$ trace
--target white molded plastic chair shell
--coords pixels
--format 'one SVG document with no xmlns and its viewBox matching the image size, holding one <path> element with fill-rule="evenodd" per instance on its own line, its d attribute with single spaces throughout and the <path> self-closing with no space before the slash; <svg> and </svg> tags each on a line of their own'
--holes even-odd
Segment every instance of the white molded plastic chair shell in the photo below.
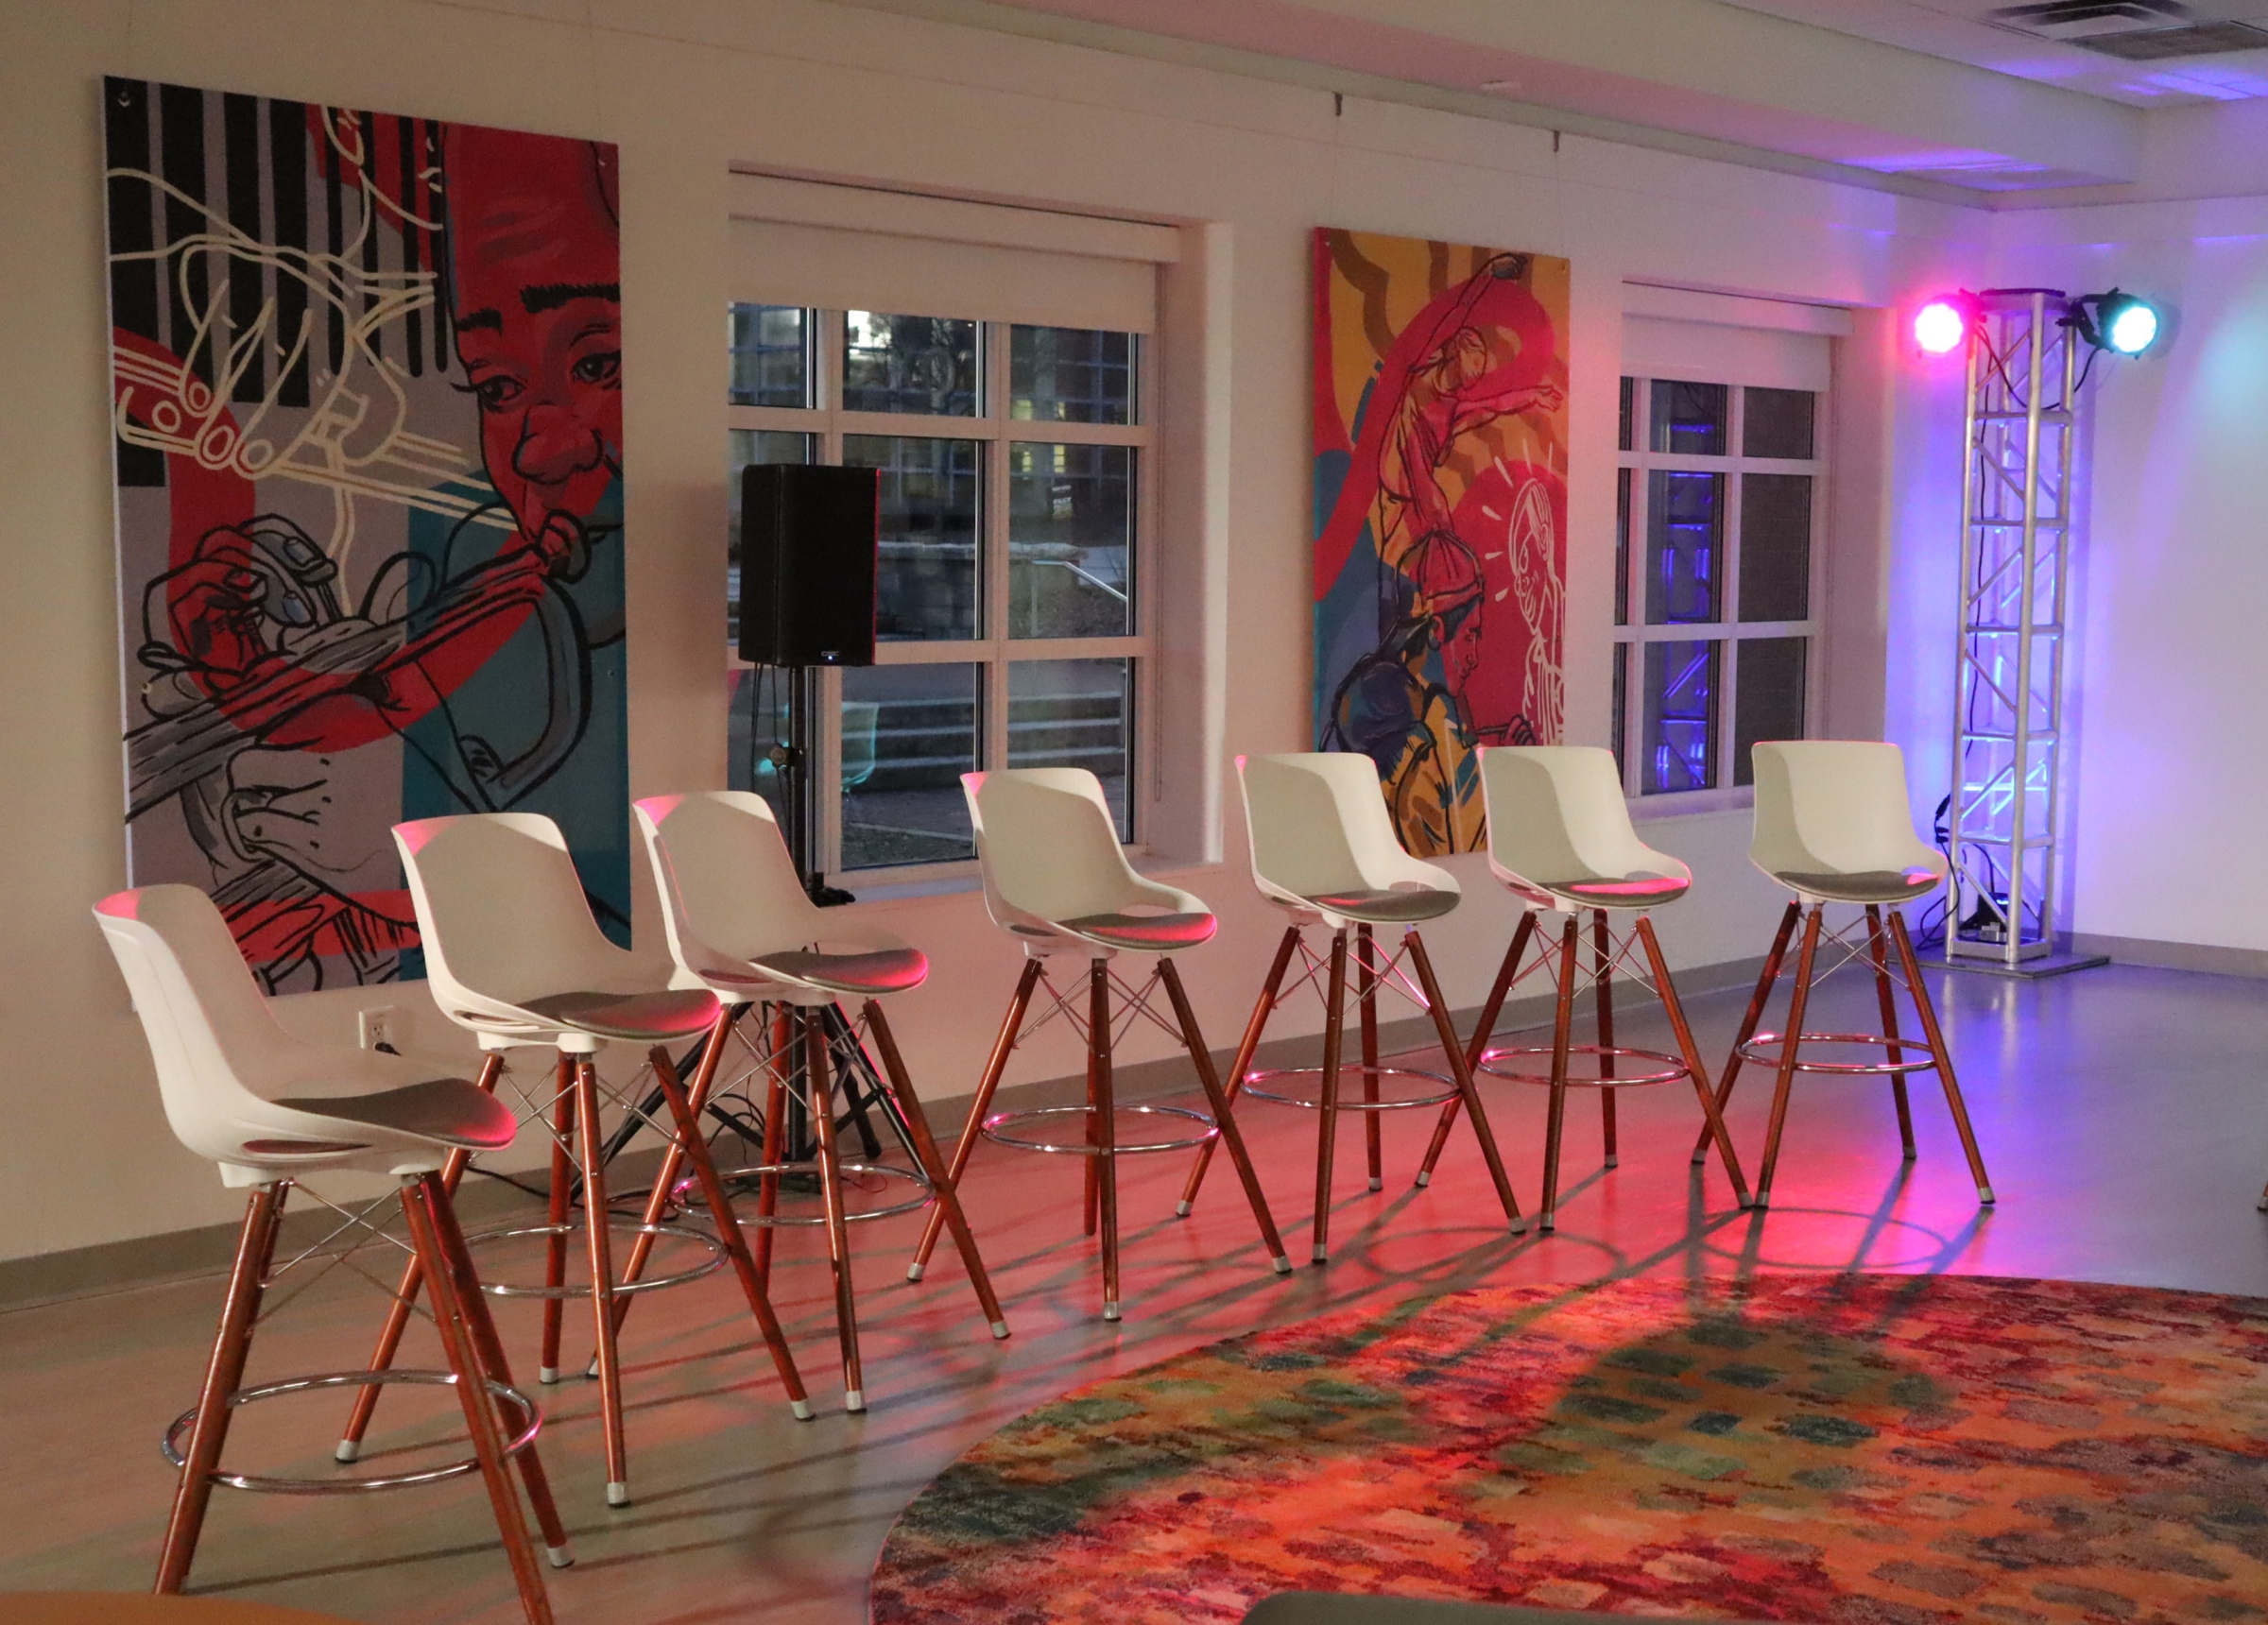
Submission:
<svg viewBox="0 0 2268 1625">
<path fill-rule="evenodd" d="M 94 914 L 126 980 L 151 1050 L 165 1112 L 174 1133 L 188 1149 L 221 1165 L 228 1184 L 242 1187 L 320 1168 L 354 1167 L 404 1173 L 438 1170 L 453 1146 L 490 1151 L 510 1143 L 515 1126 L 508 1109 L 472 1086 L 398 1055 L 308 1043 L 278 1024 L 215 904 L 198 889 L 175 883 L 116 893 L 95 905 Z"/>
<path fill-rule="evenodd" d="M 1132 869 L 1119 842 L 1114 819 L 1096 776 L 1081 768 L 1031 768 L 964 774 L 962 779 L 972 821 L 988 908 L 996 924 L 1038 949 L 1076 944 L 1085 949 L 1134 947 L 1133 943 L 1105 943 L 1064 923 L 1124 915 L 1134 909 L 1158 909 L 1174 915 L 1205 917 L 1208 923 L 1197 942 L 1211 935 L 1211 912 L 1202 900 L 1186 891 L 1145 879 Z"/>
<path fill-rule="evenodd" d="M 1252 875 L 1259 891 L 1272 901 L 1338 926 L 1361 916 L 1323 907 L 1323 899 L 1400 890 L 1461 896 L 1460 884 L 1449 871 L 1410 855 L 1400 843 L 1371 758 L 1356 752 L 1306 752 L 1236 758 L 1249 839 Z"/>
<path fill-rule="evenodd" d="M 1950 873 L 1946 856 L 1921 840 L 1914 828 L 1902 754 L 1898 744 L 1879 742 L 1802 741 L 1760 743 L 1753 746 L 1755 798 L 1751 860 L 1765 874 L 1807 895 L 1840 898 L 1844 892 L 1884 891 L 1894 894 L 1847 899 L 1891 901 L 1924 895 Z M 1887 877 L 1906 877 L 1904 887 L 1871 886 L 1837 887 L 1828 882 L 1837 875 L 1886 882 Z"/>
<path fill-rule="evenodd" d="M 707 989 L 727 1000 L 746 1003 L 752 996 L 751 982 L 777 984 L 776 991 L 812 985 L 807 980 L 753 963 L 773 955 L 797 954 L 824 943 L 912 954 L 905 940 L 842 909 L 820 909 L 804 892 L 769 804 L 753 793 L 726 791 L 642 798 L 634 807 L 662 899 L 668 940 L 677 967 L 672 987 Z"/>
<path fill-rule="evenodd" d="M 552 1024 L 530 1021 L 519 1001 L 569 990 L 634 994 L 652 990 L 634 955 L 610 942 L 596 925 L 561 832 L 550 818 L 538 814 L 503 812 L 432 818 L 397 825 L 393 831 L 419 919 L 429 984 L 443 1011 L 464 1027 L 549 1040 Z"/>
<path fill-rule="evenodd" d="M 1485 746 L 1480 754 L 1491 871 L 1524 898 L 1551 907 L 1630 908 L 1654 906 L 1683 895 L 1691 885 L 1692 870 L 1680 861 L 1643 844 L 1635 833 L 1613 753 L 1599 746 Z"/>
</svg>

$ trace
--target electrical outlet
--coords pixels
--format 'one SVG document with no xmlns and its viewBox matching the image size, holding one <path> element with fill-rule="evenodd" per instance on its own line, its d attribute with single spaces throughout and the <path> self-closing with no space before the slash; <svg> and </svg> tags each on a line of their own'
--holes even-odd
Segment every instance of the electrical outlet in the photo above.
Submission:
<svg viewBox="0 0 2268 1625">
<path fill-rule="evenodd" d="M 366 1050 L 399 1052 L 397 1041 L 400 1035 L 400 1015 L 398 1007 L 389 1005 L 364 1009 L 358 1014 L 359 1046 Z"/>
</svg>

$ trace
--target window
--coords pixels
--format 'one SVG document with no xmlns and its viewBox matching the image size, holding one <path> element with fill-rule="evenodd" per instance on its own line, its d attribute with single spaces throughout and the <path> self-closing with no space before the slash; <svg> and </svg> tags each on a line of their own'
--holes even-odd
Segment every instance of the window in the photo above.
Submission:
<svg viewBox="0 0 2268 1625">
<path fill-rule="evenodd" d="M 1136 840 L 1133 787 L 1150 640 L 1142 609 L 1149 439 L 1139 334 L 867 311 L 739 303 L 730 307 L 730 476 L 736 500 L 740 469 L 750 462 L 820 462 L 871 468 L 881 474 L 876 665 L 824 673 L 819 777 L 821 865 L 829 873 L 967 862 L 975 849 L 958 776 L 980 767 L 1079 766 L 1098 775 L 1125 842 Z M 734 670 L 730 783 L 777 796 L 767 751 L 785 733 L 785 677 L 767 668 Z M 738 603 L 738 524 L 735 511 L 728 594 Z"/>
<path fill-rule="evenodd" d="M 1614 744 L 1632 795 L 1674 795 L 1752 783 L 1751 747 L 1757 741 L 1804 737 L 1817 645 L 1814 551 L 1825 470 L 1819 457 L 1821 397 L 1816 391 L 1635 375 L 1622 379 L 1612 698 Z"/>
</svg>

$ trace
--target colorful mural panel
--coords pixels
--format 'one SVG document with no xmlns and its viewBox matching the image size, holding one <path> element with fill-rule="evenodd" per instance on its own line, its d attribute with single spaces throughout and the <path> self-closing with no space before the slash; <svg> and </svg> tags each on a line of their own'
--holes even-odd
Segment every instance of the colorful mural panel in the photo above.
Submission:
<svg viewBox="0 0 2268 1625">
<path fill-rule="evenodd" d="M 1472 850 L 1486 843 L 1476 750 L 1484 744 L 1557 743 L 1562 731 L 1566 551 L 1568 261 L 1558 258 L 1322 228 L 1314 233 L 1314 693 L 1318 747 L 1370 755 L 1405 845 L 1419 855 Z"/>
<path fill-rule="evenodd" d="M 601 926 L 627 944 L 630 910 L 625 652 L 618 196 L 615 148 L 601 144 L 115 78 L 104 84 L 129 873 L 134 883 L 193 882 L 217 900 L 250 965 L 274 993 L 421 976 L 415 920 L 388 830 L 404 818 L 506 810 L 546 813 L 562 826 Z"/>
</svg>

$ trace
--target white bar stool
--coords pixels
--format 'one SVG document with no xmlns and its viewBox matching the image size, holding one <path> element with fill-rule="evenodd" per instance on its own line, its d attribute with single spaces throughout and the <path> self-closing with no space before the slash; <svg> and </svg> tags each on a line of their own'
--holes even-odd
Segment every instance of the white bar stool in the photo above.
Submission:
<svg viewBox="0 0 2268 1625">
<path fill-rule="evenodd" d="M 550 819 L 531 813 L 490 813 L 417 821 L 394 827 L 418 918 L 431 991 L 448 1018 L 491 1043 L 541 1044 L 557 1049 L 558 1069 L 549 1113 L 554 1143 L 543 1286 L 490 1286 L 493 1293 L 540 1297 L 544 1301 L 543 1376 L 557 1378 L 562 1302 L 582 1290 L 564 1286 L 570 1175 L 581 1177 L 601 1412 L 610 1507 L 628 1504 L 628 1482 L 616 1328 L 621 1293 L 690 1280 L 693 1273 L 624 1284 L 613 1270 L 600 1117 L 603 1096 L 635 1113 L 635 1096 L 601 1086 L 593 1058 L 610 1041 L 644 1044 L 672 1120 L 652 1123 L 695 1169 L 715 1226 L 715 1238 L 672 1226 L 668 1233 L 712 1245 L 734 1272 L 799 1419 L 810 1417 L 806 1393 L 665 1045 L 706 1035 L 722 1012 L 707 991 L 657 989 L 633 955 L 608 941 L 595 924 L 562 835 Z"/>
<path fill-rule="evenodd" d="M 1751 861 L 1793 893 L 1720 1082 L 1716 1103 L 1726 1104 L 1746 1061 L 1776 1068 L 1776 1093 L 1754 1206 L 1767 1206 L 1796 1073 L 1889 1077 L 1906 1160 L 1916 1155 L 1906 1078 L 1918 1070 L 1937 1073 L 1983 1205 L 1995 1200 L 1943 1035 L 1899 906 L 1925 898 L 1947 879 L 1950 864 L 1915 832 L 1901 752 L 1894 743 L 1806 741 L 1754 744 L 1755 803 Z M 1803 1030 L 1807 1001 L 1816 982 L 1864 953 L 1871 960 L 1882 1024 L 1881 1034 L 1823 1034 Z M 1757 1031 L 1799 916 L 1805 924 L 1787 1020 L 1788 1036 Z M 1843 956 L 1826 971 L 1815 970 L 1828 903 L 1859 905 L 1864 914 L 1825 937 Z M 1894 990 L 1902 984 L 1914 1004 L 1925 1038 L 1920 1042 L 1899 1036 Z M 1803 1054 L 1805 1046 L 1881 1048 L 1884 1060 L 1865 1061 Z M 1894 969 L 1885 951 L 1885 916 L 1898 965 Z M 1850 940 L 1863 919 L 1867 936 L 1864 950 Z"/>
<path fill-rule="evenodd" d="M 1605 1166 L 1618 1167 L 1616 1103 L 1618 1088 L 1691 1080 L 1704 1113 L 1704 1144 L 1713 1138 L 1741 1204 L 1748 1204 L 1748 1189 L 1648 913 L 1684 897 L 1692 883 L 1690 867 L 1637 839 L 1613 755 L 1604 748 L 1574 746 L 1494 746 L 1480 751 L 1491 872 L 1527 905 L 1470 1039 L 1469 1057 L 1481 1073 L 1550 1087 L 1539 1230 L 1555 1229 L 1567 1091 L 1574 1086 L 1600 1089 Z M 1529 941 L 1539 933 L 1538 910 L 1557 917 L 1555 1035 L 1550 1048 L 1487 1046 L 1506 997 L 1521 977 L 1554 963 L 1553 944 L 1545 940 L 1533 966 L 1521 966 Z M 1675 1055 L 1616 1044 L 1613 1021 L 1613 980 L 1618 971 L 1652 987 L 1663 1001 L 1680 1052 Z M 1572 1041 L 1573 1001 L 1587 974 L 1594 994 L 1598 1042 L 1577 1046 Z M 1546 1055 L 1551 1058 L 1548 1074 L 1509 1070 L 1500 1062 Z M 1588 973 L 1577 964 L 1582 915 L 1590 915 L 1592 943 Z M 1574 1076 L 1571 1064 L 1577 1053 L 1595 1059 L 1595 1075 Z M 1426 1164 L 1429 1170 L 1448 1129 L 1452 1110 L 1445 1111 Z M 1619 941 L 1612 918 L 1630 916 Z M 1633 949 L 1643 951 L 1643 968 L 1632 964 Z"/>
<path fill-rule="evenodd" d="M 956 1188 L 978 1136 L 1013 1148 L 1087 1156 L 1085 1234 L 1100 1234 L 1106 1321 L 1117 1321 L 1121 1312 L 1116 1156 L 1196 1148 L 1217 1136 L 1225 1140 L 1277 1273 L 1291 1267 L 1171 955 L 1211 940 L 1218 921 L 1194 895 L 1140 877 L 1127 863 L 1098 778 L 1084 769 L 1037 768 L 964 774 L 988 912 L 997 926 L 1023 946 L 1027 958 L 946 1174 Z M 987 1115 L 1009 1056 L 1027 1031 L 1023 1023 L 1036 989 L 1044 984 L 1050 1003 L 1041 1023 L 1060 1014 L 1088 1039 L 1088 1103 Z M 1112 1090 L 1113 996 L 1125 1023 L 1143 1016 L 1184 1045 L 1211 1103 L 1211 1115 L 1177 1107 L 1116 1104 Z M 1184 1120 L 1194 1132 L 1123 1145 L 1116 1136 L 1121 1114 Z M 1048 979 L 1048 962 L 1059 953 L 1088 960 L 1085 1014 Z M 1153 975 L 1138 990 L 1114 973 L 1111 963 L 1122 952 L 1155 955 Z M 931 1213 L 908 1276 L 920 1278 L 946 1216 L 942 1206 Z M 1080 1138 L 1029 1138 L 1050 1120 L 1080 1119 Z M 1171 1025 L 1150 1008 L 1149 999 L 1162 984 L 1175 1017 Z"/>
<path fill-rule="evenodd" d="M 295 1495 L 393 1489 L 476 1471 L 481 1473 L 529 1625 L 550 1625 L 549 1601 L 507 1463 L 515 1459 L 554 1566 L 573 1560 L 534 1443 L 541 1419 L 533 1400 L 516 1389 L 438 1170 L 453 1151 L 492 1151 L 509 1145 L 516 1128 L 508 1108 L 467 1081 L 440 1076 L 399 1055 L 308 1044 L 277 1024 L 215 905 L 192 886 L 163 885 L 113 894 L 94 913 L 126 980 L 152 1052 L 167 1120 L 186 1148 L 218 1164 L 225 1185 L 250 1191 L 215 1342 L 197 1407 L 173 1424 L 163 1447 L 180 1472 L 154 1588 L 159 1595 L 180 1593 L 191 1567 L 214 1485 Z M 310 1172 L 335 1170 L 384 1172 L 395 1179 L 414 1255 L 436 1284 L 432 1303 L 449 1370 L 331 1373 L 241 1386 L 289 1189 Z M 472 1459 L 432 1469 L 381 1476 L 294 1480 L 221 1471 L 220 1458 L 234 1409 L 266 1398 L 390 1380 L 451 1385 L 456 1390 L 475 1451 Z M 368 1216 L 316 1198 L 346 1221 L 339 1228 L 383 1235 Z M 304 1257 L 335 1261 L 346 1255 L 319 1246 Z"/>
<path fill-rule="evenodd" d="M 726 1177 L 761 1179 L 759 1213 L 739 1223 L 766 1229 L 781 1223 L 775 1209 L 782 1173 L 816 1173 L 833 1275 L 848 1410 L 866 1409 L 848 1228 L 852 1220 L 881 1217 L 935 1202 L 951 1228 L 993 1338 L 1006 1338 L 1008 1326 L 878 998 L 918 987 L 927 977 L 927 958 L 904 941 L 843 909 L 821 910 L 803 890 L 768 803 L 749 792 L 715 792 L 643 799 L 634 806 L 662 902 L 678 987 L 706 989 L 724 1005 L 703 1052 L 689 1101 L 696 1115 L 706 1105 L 728 1037 L 753 1005 L 771 1004 L 783 1041 L 755 1052 L 755 1065 L 768 1075 L 763 1163 L 724 1172 Z M 858 998 L 889 1092 L 885 1114 L 915 1159 L 921 1195 L 912 1202 L 848 1215 L 840 1173 L 876 1170 L 839 1161 L 824 1011 L 843 998 Z M 791 1092 L 801 1101 L 815 1130 L 816 1163 L 781 1162 L 781 1122 Z M 668 1148 L 647 1210 L 650 1224 L 675 1197 L 679 1152 Z M 634 1281 L 644 1264 L 644 1234 L 625 1274 Z"/>
<path fill-rule="evenodd" d="M 1380 1117 L 1383 1111 L 1434 1107 L 1460 1100 L 1469 1113 L 1506 1219 L 1515 1234 L 1526 1228 L 1418 926 L 1455 910 L 1462 891 L 1449 871 L 1408 855 L 1395 831 L 1372 760 L 1364 754 L 1289 753 L 1236 760 L 1249 835 L 1252 877 L 1262 895 L 1290 917 L 1229 1072 L 1228 1092 L 1318 1111 L 1318 1146 L 1311 1259 L 1319 1265 L 1328 1259 L 1330 1209 L 1338 1113 L 1351 1109 L 1364 1115 L 1370 1191 L 1383 1189 Z M 1326 1010 L 1321 1068 L 1249 1069 L 1270 1016 L 1282 1001 L 1284 979 L 1295 954 L 1302 961 L 1298 985 L 1317 986 Z M 1381 986 L 1392 988 L 1430 1015 L 1449 1068 L 1449 1077 L 1380 1064 L 1377 999 Z M 1342 1064 L 1350 931 L 1353 937 L 1362 1061 L 1358 1068 Z M 1188 1215 L 1209 1167 L 1212 1146 L 1206 1145 L 1192 1170 L 1178 1211 Z M 1319 1079 L 1314 1099 L 1263 1086 L 1295 1075 Z M 1374 940 L 1374 927 L 1401 930 L 1402 947 L 1383 958 Z M 1331 935 L 1327 961 L 1308 946 L 1304 932 L 1318 924 Z M 1362 1078 L 1362 1099 L 1342 1101 L 1339 1082 L 1347 1069 Z M 1382 1084 L 1387 1079 L 1418 1080 L 1418 1088 L 1386 1098 Z M 1431 1179 L 1431 1159 L 1417 1184 Z"/>
</svg>

